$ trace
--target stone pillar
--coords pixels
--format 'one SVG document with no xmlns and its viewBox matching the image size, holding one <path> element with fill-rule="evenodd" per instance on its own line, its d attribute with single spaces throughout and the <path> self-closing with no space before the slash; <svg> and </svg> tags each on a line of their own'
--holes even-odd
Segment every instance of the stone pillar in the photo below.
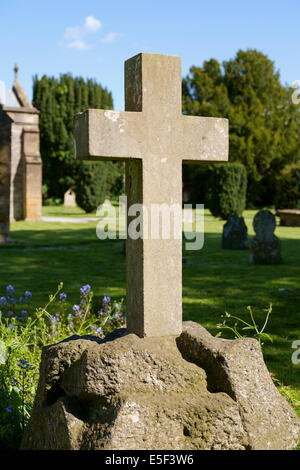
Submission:
<svg viewBox="0 0 300 470">
<path fill-rule="evenodd" d="M 10 185 L 9 210 L 10 214 L 9 217 L 11 221 L 18 220 L 28 220 L 32 221 L 39 220 L 41 216 L 42 198 L 42 162 L 39 147 L 39 113 L 34 107 L 2 107 L 10 121 L 10 140 L 9 144 L 10 150 Z"/>
<path fill-rule="evenodd" d="M 17 220 L 39 220 L 41 216 L 42 198 L 42 164 L 39 147 L 39 111 L 32 106 L 18 79 L 18 66 L 14 65 L 15 79 L 12 91 L 4 89 L 0 96 L 0 243 L 6 243 L 10 241 L 9 234 L 9 222 Z"/>
<path fill-rule="evenodd" d="M 24 201 L 24 214 L 25 220 L 32 221 L 41 219 L 42 197 L 42 165 L 39 147 L 39 130 L 38 126 L 32 126 L 28 128 L 25 126 L 23 134 L 23 158 L 24 166 L 23 179 L 24 183 L 23 187 Z"/>
<path fill-rule="evenodd" d="M 10 182 L 10 221 L 24 220 L 23 199 L 23 174 L 24 168 L 22 154 L 22 138 L 23 130 L 22 125 L 16 122 L 12 122 L 11 127 L 11 155 Z"/>
</svg>

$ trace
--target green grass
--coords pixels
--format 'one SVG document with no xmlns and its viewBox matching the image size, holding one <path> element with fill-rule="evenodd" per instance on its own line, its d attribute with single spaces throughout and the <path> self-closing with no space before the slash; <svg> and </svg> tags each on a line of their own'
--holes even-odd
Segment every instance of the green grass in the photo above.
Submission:
<svg viewBox="0 0 300 470">
<path fill-rule="evenodd" d="M 96 217 L 96 211 L 87 214 L 85 211 L 78 206 L 72 207 L 66 207 L 62 204 L 54 206 L 43 206 L 42 209 L 42 215 L 45 216 L 53 216 L 58 217 L 56 216 L 67 217 L 84 217 L 82 218 L 88 217 L 88 218 L 92 217 Z M 117 202 L 115 201 L 111 201 L 112 205 L 113 206 L 117 208 Z"/>
<path fill-rule="evenodd" d="M 293 350 L 291 346 L 294 340 L 300 339 L 300 290 L 288 291 L 278 291 L 287 287 L 296 289 L 300 287 L 300 227 L 276 227 L 276 234 L 282 241 L 282 264 L 274 266 L 248 265 L 249 250 L 235 251 L 221 249 L 221 235 L 224 222 L 215 219 L 206 210 L 205 215 L 205 247 L 199 251 L 183 251 L 189 263 L 183 264 L 183 319 L 199 322 L 214 335 L 219 331 L 216 327 L 225 311 L 243 318 L 248 316 L 247 306 L 252 305 L 257 322 L 262 324 L 264 317 L 263 309 L 272 303 L 273 310 L 266 332 L 274 336 L 274 343 L 264 343 L 263 349 L 265 360 L 270 371 L 286 385 L 290 385 L 299 398 L 300 382 L 300 365 L 293 365 L 291 361 Z M 79 288 L 87 283 L 92 286 L 96 296 L 108 295 L 117 299 L 125 295 L 125 257 L 121 254 L 123 241 L 98 241 L 95 231 L 96 223 L 80 224 L 15 222 L 11 226 L 11 235 L 15 242 L 11 247 L 0 247 L 0 295 L 5 295 L 5 286 L 12 283 L 20 296 L 26 288 L 32 291 L 34 306 L 43 306 L 50 292 L 55 292 L 58 282 L 64 281 L 64 290 L 72 302 L 77 302 Z M 64 213 L 56 207 L 46 207 L 43 215 L 81 216 L 80 209 L 69 209 Z M 252 221 L 255 211 L 245 211 L 244 216 L 248 225 L 249 235 L 253 236 Z"/>
</svg>

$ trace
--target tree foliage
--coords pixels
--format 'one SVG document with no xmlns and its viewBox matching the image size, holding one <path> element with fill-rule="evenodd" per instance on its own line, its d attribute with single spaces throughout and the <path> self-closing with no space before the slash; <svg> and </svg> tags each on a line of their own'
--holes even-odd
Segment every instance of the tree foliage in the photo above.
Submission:
<svg viewBox="0 0 300 470">
<path fill-rule="evenodd" d="M 92 164 L 85 162 L 76 161 L 74 157 L 73 130 L 75 114 L 89 108 L 113 109 L 113 102 L 111 93 L 93 80 L 89 79 L 85 81 L 82 77 L 73 78 L 70 74 L 64 74 L 57 78 L 44 76 L 40 79 L 35 75 L 33 86 L 33 104 L 40 112 L 40 123 L 41 153 L 43 161 L 43 181 L 47 189 L 46 193 L 48 197 L 62 198 L 65 191 L 70 187 L 74 189 L 77 195 L 77 201 L 79 205 L 83 204 L 82 208 L 89 211 L 94 210 L 104 199 L 106 195 L 114 194 L 122 191 L 123 175 L 123 165 L 110 162 L 100 162 Z"/>
<path fill-rule="evenodd" d="M 276 185 L 275 196 L 275 205 L 277 209 L 300 209 L 300 161 L 296 164 L 289 165 L 283 169 L 280 179 L 279 178 Z"/>
<path fill-rule="evenodd" d="M 224 219 L 228 219 L 230 215 L 241 216 L 246 206 L 247 175 L 245 167 L 238 163 L 222 163 L 215 166 L 213 171 L 211 189 L 208 205 L 212 213 L 216 217 L 220 217 Z"/>
<path fill-rule="evenodd" d="M 215 58 L 204 62 L 202 67 L 193 66 L 183 81 L 183 109 L 187 114 L 214 117 L 224 117 L 229 119 L 230 161 L 243 163 L 247 169 L 248 181 L 248 187 L 247 198 L 250 205 L 259 206 L 268 205 L 274 202 L 274 185 L 280 172 L 287 165 L 300 160 L 300 149 L 298 137 L 300 132 L 300 108 L 294 105 L 291 100 L 292 91 L 289 87 L 281 85 L 279 72 L 275 70 L 274 63 L 265 55 L 255 50 L 249 50 L 244 51 L 239 50 L 234 58 L 221 64 Z M 188 180 L 192 172 L 199 174 L 199 185 L 206 177 L 206 170 L 193 168 L 185 169 L 185 175 Z"/>
</svg>

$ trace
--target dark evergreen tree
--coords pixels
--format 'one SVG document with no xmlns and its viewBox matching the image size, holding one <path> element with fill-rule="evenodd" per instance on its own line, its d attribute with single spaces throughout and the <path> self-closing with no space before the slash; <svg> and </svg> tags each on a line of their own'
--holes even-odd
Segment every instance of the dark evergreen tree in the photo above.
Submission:
<svg viewBox="0 0 300 470">
<path fill-rule="evenodd" d="M 291 99 L 292 91 L 289 87 L 281 85 L 279 72 L 275 70 L 274 63 L 265 55 L 255 50 L 239 51 L 234 59 L 223 62 L 222 66 L 214 59 L 204 62 L 202 67 L 191 66 L 190 72 L 183 82 L 183 104 L 184 112 L 193 115 L 224 117 L 229 119 L 230 161 L 243 163 L 247 169 L 248 181 L 248 188 L 247 195 L 248 203 L 253 206 L 263 206 L 272 204 L 274 200 L 274 186 L 281 171 L 286 165 L 300 160 L 300 149 L 298 137 L 300 132 L 300 108 L 294 105 Z M 185 177 L 192 187 L 195 183 L 196 175 L 198 173 L 198 187 L 203 186 L 207 180 L 206 170 L 195 166 L 191 166 L 185 169 Z"/>
<path fill-rule="evenodd" d="M 57 78 L 44 76 L 40 79 L 35 75 L 33 86 L 33 104 L 40 112 L 41 153 L 43 161 L 43 181 L 47 189 L 46 193 L 47 197 L 62 198 L 65 191 L 70 187 L 74 189 L 77 195 L 78 204 L 88 211 L 94 210 L 98 205 L 102 203 L 106 195 L 118 195 L 123 190 L 123 177 L 124 169 L 122 164 L 115 165 L 111 162 L 92 163 L 75 161 L 74 154 L 73 131 L 75 114 L 89 108 L 113 109 L 113 102 L 111 93 L 93 80 L 89 79 L 85 82 L 82 77 L 73 78 L 70 74 L 64 74 Z"/>
<path fill-rule="evenodd" d="M 238 163 L 222 163 L 214 166 L 211 182 L 211 188 L 208 200 L 208 206 L 212 213 L 216 217 L 220 217 L 224 219 L 228 219 L 230 215 L 241 217 L 246 205 L 247 175 L 246 170 L 244 166 Z"/>
</svg>

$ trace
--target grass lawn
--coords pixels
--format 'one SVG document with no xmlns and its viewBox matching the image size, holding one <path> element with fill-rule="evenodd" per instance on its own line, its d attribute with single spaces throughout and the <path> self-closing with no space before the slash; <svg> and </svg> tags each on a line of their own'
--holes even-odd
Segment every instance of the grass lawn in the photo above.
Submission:
<svg viewBox="0 0 300 470">
<path fill-rule="evenodd" d="M 192 320 L 200 323 L 214 335 L 219 331 L 216 327 L 225 311 L 243 318 L 248 318 L 247 306 L 252 305 L 257 322 L 262 325 L 265 314 L 263 310 L 272 302 L 273 310 L 266 331 L 274 336 L 274 343 L 264 343 L 263 349 L 265 360 L 269 369 L 286 385 L 290 385 L 295 392 L 300 390 L 300 365 L 292 365 L 291 356 L 294 351 L 291 347 L 293 340 L 300 340 L 300 228 L 286 227 L 276 227 L 276 235 L 282 240 L 282 252 L 283 264 L 274 266 L 253 266 L 248 263 L 249 251 L 221 250 L 221 235 L 224 222 L 213 218 L 209 212 L 205 210 L 205 241 L 203 250 L 183 252 L 188 262 L 183 265 L 183 320 Z M 91 285 L 97 297 L 108 295 L 116 299 L 125 296 L 125 257 L 121 254 L 123 241 L 114 240 L 102 241 L 98 240 L 95 232 L 96 222 L 81 224 L 16 222 L 11 225 L 11 235 L 15 242 L 11 247 L 0 247 L 0 296 L 5 294 L 5 286 L 13 283 L 18 297 L 27 289 L 33 293 L 33 304 L 39 307 L 46 303 L 49 293 L 53 293 L 60 281 L 64 281 L 64 289 L 71 303 L 77 303 L 79 298 L 79 288 L 86 283 Z M 44 207 L 44 215 L 81 216 L 85 215 L 80 209 L 74 208 Z M 244 216 L 248 227 L 249 235 L 253 236 L 252 221 L 255 211 L 245 211 Z M 279 288 L 291 288 L 296 290 L 280 292 Z M 223 337 L 231 337 L 228 332 L 224 330 Z"/>
</svg>

